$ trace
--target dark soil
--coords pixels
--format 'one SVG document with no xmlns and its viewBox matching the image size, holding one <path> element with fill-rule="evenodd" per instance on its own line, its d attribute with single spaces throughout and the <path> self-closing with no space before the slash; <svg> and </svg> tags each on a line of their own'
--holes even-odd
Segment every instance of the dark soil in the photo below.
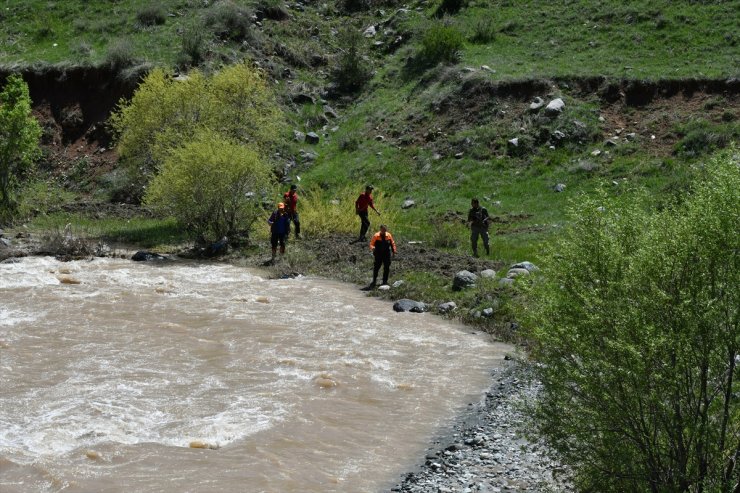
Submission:
<svg viewBox="0 0 740 493">
<path fill-rule="evenodd" d="M 367 242 L 355 242 L 353 236 L 337 234 L 320 239 L 289 241 L 287 249 L 296 248 L 304 252 L 308 258 L 297 264 L 282 261 L 268 266 L 275 277 L 288 276 L 300 274 L 313 274 L 360 284 L 369 282 L 372 276 L 373 258 Z M 477 272 L 486 269 L 500 270 L 504 263 L 491 258 L 475 258 L 469 255 L 462 255 L 444 252 L 419 243 L 404 243 L 397 245 L 398 251 L 391 264 L 390 282 L 401 278 L 408 272 L 424 272 L 437 275 L 451 280 L 456 273 L 462 270 Z M 265 256 L 256 256 L 252 260 L 255 265 L 264 266 L 269 257 L 269 249 L 265 244 Z"/>
</svg>

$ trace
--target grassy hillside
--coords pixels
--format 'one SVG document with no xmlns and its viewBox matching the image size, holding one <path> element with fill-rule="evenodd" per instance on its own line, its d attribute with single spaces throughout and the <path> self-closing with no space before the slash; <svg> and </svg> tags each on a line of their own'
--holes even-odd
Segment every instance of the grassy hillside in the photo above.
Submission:
<svg viewBox="0 0 740 493">
<path fill-rule="evenodd" d="M 0 65 L 14 69 L 52 65 L 61 71 L 77 66 L 113 68 L 121 73 L 138 66 L 159 65 L 185 71 L 194 66 L 210 71 L 242 59 L 254 60 L 275 83 L 292 130 L 319 133 L 321 143 L 311 146 L 287 133 L 273 161 L 277 169 L 306 189 L 321 187 L 327 196 L 372 181 L 386 208 L 398 211 L 392 228 L 403 240 L 417 240 L 458 253 L 468 253 L 467 235 L 462 222 L 472 196 L 478 196 L 496 218 L 493 257 L 501 261 L 536 260 L 541 246 L 563 225 L 565 206 L 573 197 L 601 186 L 628 200 L 634 188 L 647 187 L 660 202 L 682 191 L 705 156 L 740 136 L 737 75 L 740 59 L 736 29 L 740 2 L 604 1 L 442 1 L 346 0 L 323 2 L 165 0 L 161 2 L 6 0 L 0 4 L 2 39 Z M 70 163 L 56 158 L 46 166 L 65 188 L 102 200 L 115 195 L 116 169 L 95 170 L 98 155 L 116 159 L 109 149 L 92 147 L 88 141 L 63 142 L 51 155 L 74 156 Z M 366 86 L 353 93 L 338 91 L 335 67 L 347 47 L 342 32 L 345 28 L 362 33 L 359 65 L 370 72 Z M 545 104 L 559 96 L 566 108 L 554 117 L 529 108 L 538 97 Z M 407 211 L 399 208 L 407 198 L 417 203 Z M 563 193 L 553 191 L 557 184 L 566 185 Z"/>
</svg>

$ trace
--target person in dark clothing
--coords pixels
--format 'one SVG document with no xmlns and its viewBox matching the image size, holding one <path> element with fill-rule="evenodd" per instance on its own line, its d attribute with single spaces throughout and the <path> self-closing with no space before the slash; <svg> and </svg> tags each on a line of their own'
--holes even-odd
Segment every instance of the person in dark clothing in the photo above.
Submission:
<svg viewBox="0 0 740 493">
<path fill-rule="evenodd" d="M 370 222 L 368 216 L 368 209 L 371 208 L 380 216 L 380 212 L 375 208 L 372 196 L 371 195 L 374 188 L 372 185 L 366 185 L 364 193 L 360 194 L 355 203 L 355 210 L 361 221 L 360 234 L 357 241 L 366 241 L 366 234 L 370 227 Z"/>
<path fill-rule="evenodd" d="M 285 209 L 285 205 L 279 202 L 277 211 L 276 209 L 267 221 L 271 228 L 271 236 L 272 258 L 274 260 L 276 256 L 278 244 L 280 247 L 280 253 L 282 256 L 285 252 L 286 240 L 290 226 L 290 219 Z"/>
<path fill-rule="evenodd" d="M 482 238 L 484 247 L 487 255 L 490 255 L 488 227 L 490 220 L 488 212 L 484 207 L 481 207 L 477 198 L 473 198 L 471 201 L 471 209 L 469 210 L 467 222 L 471 230 L 471 244 L 474 257 L 478 257 L 478 236 Z"/>
<path fill-rule="evenodd" d="M 300 227 L 299 216 L 297 212 L 297 205 L 298 197 L 296 191 L 298 185 L 292 184 L 289 191 L 284 193 L 284 201 L 287 214 L 294 226 L 295 230 L 295 238 L 300 240 Z M 290 232 L 289 230 L 288 235 L 289 237 Z"/>
<path fill-rule="evenodd" d="M 388 281 L 391 259 L 396 253 L 396 245 L 390 232 L 387 231 L 387 226 L 382 224 L 379 231 L 372 237 L 369 245 L 370 249 L 374 256 L 373 278 L 370 287 L 375 287 L 378 275 L 381 265 L 383 266 L 383 279 L 382 284 L 385 285 Z"/>
</svg>

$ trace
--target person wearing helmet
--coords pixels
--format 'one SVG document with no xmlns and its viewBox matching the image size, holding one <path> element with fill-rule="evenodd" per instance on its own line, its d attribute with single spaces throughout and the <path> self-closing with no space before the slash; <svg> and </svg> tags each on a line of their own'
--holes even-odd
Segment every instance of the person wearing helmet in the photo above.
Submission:
<svg viewBox="0 0 740 493">
<path fill-rule="evenodd" d="M 272 260 L 275 260 L 278 244 L 280 247 L 280 253 L 282 256 L 285 252 L 286 239 L 290 226 L 290 219 L 285 208 L 285 204 L 281 202 L 278 204 L 277 209 L 271 215 L 267 221 L 271 229 Z"/>
<path fill-rule="evenodd" d="M 299 217 L 297 211 L 297 205 L 298 197 L 296 192 L 297 188 L 297 184 L 292 184 L 287 192 L 284 193 L 284 201 L 287 214 L 290 220 L 293 224 L 295 228 L 295 238 L 300 240 L 300 226 Z M 288 235 L 289 237 L 290 232 L 289 230 Z"/>
<path fill-rule="evenodd" d="M 370 222 L 368 216 L 368 209 L 371 208 L 380 216 L 380 212 L 375 208 L 372 196 L 371 195 L 374 188 L 373 185 L 366 185 L 364 193 L 360 194 L 355 203 L 355 210 L 361 221 L 360 234 L 357 242 L 366 241 L 366 234 L 370 227 Z"/>
<path fill-rule="evenodd" d="M 380 229 L 371 239 L 369 246 L 374 256 L 373 278 L 370 287 L 375 287 L 378 275 L 381 265 L 383 266 L 383 280 L 382 284 L 386 285 L 388 281 L 391 259 L 396 253 L 396 245 L 390 232 L 388 232 L 386 224 L 381 224 Z"/>
</svg>

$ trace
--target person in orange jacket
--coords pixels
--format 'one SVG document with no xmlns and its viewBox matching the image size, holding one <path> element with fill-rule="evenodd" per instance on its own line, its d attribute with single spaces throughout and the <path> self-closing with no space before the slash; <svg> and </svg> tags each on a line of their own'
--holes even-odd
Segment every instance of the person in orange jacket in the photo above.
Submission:
<svg viewBox="0 0 740 493">
<path fill-rule="evenodd" d="M 378 232 L 374 234 L 370 241 L 369 247 L 374 256 L 373 279 L 369 287 L 375 287 L 378 275 L 381 265 L 383 266 L 383 285 L 387 284 L 390 270 L 391 258 L 397 253 L 396 245 L 390 232 L 388 232 L 386 224 L 381 224 Z"/>
</svg>

